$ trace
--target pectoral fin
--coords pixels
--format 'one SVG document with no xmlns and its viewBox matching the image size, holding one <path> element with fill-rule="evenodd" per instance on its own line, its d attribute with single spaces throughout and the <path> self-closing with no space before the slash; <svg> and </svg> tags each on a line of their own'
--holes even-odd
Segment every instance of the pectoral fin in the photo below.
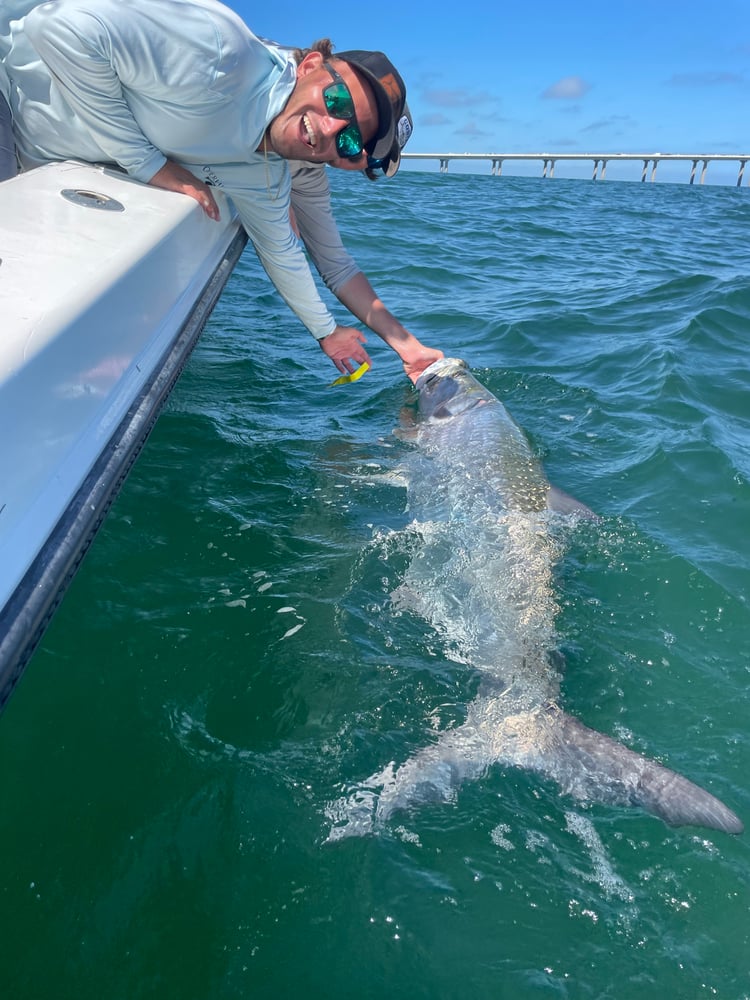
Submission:
<svg viewBox="0 0 750 1000">
<path fill-rule="evenodd" d="M 551 485 L 548 492 L 547 503 L 549 508 L 556 512 L 567 516 L 571 515 L 575 515 L 589 519 L 599 520 L 599 516 L 587 506 L 562 490 Z"/>
</svg>

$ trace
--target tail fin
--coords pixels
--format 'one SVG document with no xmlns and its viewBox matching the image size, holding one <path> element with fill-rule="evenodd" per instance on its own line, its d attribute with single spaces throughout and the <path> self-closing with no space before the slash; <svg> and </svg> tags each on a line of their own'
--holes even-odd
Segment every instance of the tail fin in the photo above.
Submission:
<svg viewBox="0 0 750 1000">
<path fill-rule="evenodd" d="M 555 706 L 503 718 L 492 710 L 493 700 L 478 699 L 473 702 L 473 720 L 441 734 L 437 742 L 426 746 L 398 767 L 391 764 L 344 797 L 329 804 L 327 815 L 334 822 L 328 840 L 370 834 L 397 812 L 431 801 L 451 801 L 462 782 L 480 777 L 494 762 L 527 769 L 554 780 L 563 792 L 583 801 L 596 801 L 615 805 L 640 807 L 673 826 L 696 825 L 738 835 L 744 831 L 742 820 L 718 799 L 683 776 L 631 750 L 610 737 L 589 728 Z"/>
<path fill-rule="evenodd" d="M 589 798 L 614 804 L 639 806 L 673 826 L 690 825 L 701 826 L 732 834 L 742 834 L 744 827 L 738 816 L 714 796 L 679 774 L 631 750 L 609 737 L 587 727 L 573 717 L 562 712 L 562 754 L 557 747 L 557 760 L 551 761 L 548 773 L 558 781 L 564 789 L 581 798 Z M 573 760 L 577 766 L 571 769 Z"/>
</svg>

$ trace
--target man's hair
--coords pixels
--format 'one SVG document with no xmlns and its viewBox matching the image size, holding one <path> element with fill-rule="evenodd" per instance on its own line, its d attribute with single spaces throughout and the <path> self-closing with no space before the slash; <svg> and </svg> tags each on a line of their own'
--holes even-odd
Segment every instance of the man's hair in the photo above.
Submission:
<svg viewBox="0 0 750 1000">
<path fill-rule="evenodd" d="M 296 48 L 292 49 L 292 53 L 298 65 L 310 52 L 319 52 L 324 58 L 327 61 L 333 58 L 333 42 L 328 38 L 324 38 L 313 42 L 309 48 L 303 49 Z"/>
</svg>

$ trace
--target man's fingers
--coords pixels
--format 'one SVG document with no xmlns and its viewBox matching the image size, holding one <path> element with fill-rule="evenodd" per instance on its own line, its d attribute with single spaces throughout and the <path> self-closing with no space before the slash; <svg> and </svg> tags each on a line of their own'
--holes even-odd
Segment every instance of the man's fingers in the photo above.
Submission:
<svg viewBox="0 0 750 1000">
<path fill-rule="evenodd" d="M 199 190 L 192 195 L 198 202 L 207 215 L 214 220 L 218 220 L 220 216 L 218 205 L 209 190 Z"/>
</svg>

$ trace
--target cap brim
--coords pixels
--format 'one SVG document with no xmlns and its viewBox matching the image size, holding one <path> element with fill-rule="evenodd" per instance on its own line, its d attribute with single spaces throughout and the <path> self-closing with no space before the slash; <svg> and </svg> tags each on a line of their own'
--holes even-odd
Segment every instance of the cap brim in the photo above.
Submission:
<svg viewBox="0 0 750 1000">
<path fill-rule="evenodd" d="M 401 160 L 401 151 L 398 142 L 394 142 L 394 147 L 391 151 L 387 165 L 383 171 L 385 177 L 389 178 L 395 175 L 399 169 Z"/>
</svg>

